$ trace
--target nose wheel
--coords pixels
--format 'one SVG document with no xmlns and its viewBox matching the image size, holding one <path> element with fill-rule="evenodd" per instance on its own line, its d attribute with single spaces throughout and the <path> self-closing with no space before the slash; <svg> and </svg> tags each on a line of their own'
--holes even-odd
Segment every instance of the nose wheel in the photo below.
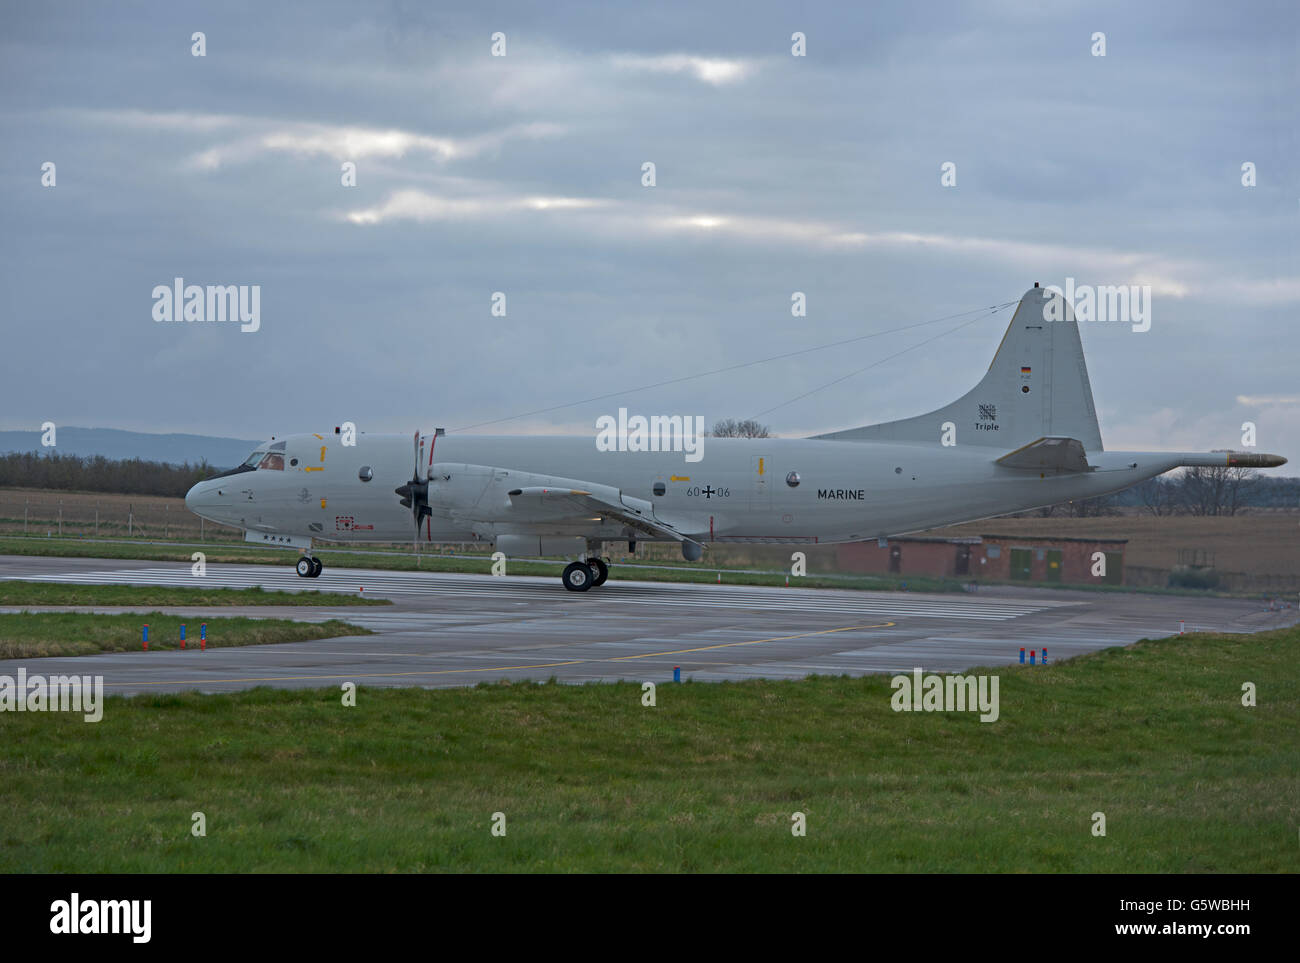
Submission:
<svg viewBox="0 0 1300 963">
<path fill-rule="evenodd" d="M 306 556 L 302 556 L 296 563 L 295 570 L 300 577 L 307 578 L 317 578 L 323 570 L 323 563 L 319 560 Z"/>
</svg>

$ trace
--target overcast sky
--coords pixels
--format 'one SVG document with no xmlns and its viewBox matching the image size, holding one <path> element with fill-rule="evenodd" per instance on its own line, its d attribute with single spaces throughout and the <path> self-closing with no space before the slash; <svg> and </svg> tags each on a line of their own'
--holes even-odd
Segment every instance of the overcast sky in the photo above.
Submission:
<svg viewBox="0 0 1300 963">
<path fill-rule="evenodd" d="M 1152 286 L 1150 331 L 1115 322 L 1083 324 L 1083 337 L 1106 448 L 1241 448 L 1241 422 L 1258 423 L 1258 448 L 1300 460 L 1300 187 L 1297 134 L 1297 3 L 1052 3 L 1007 1 L 978 4 L 580 3 L 4 3 L 0 66 L 3 335 L 0 429 L 59 424 L 261 437 L 354 422 L 365 431 L 452 429 L 1014 300 L 1034 283 Z M 593 432 L 596 416 L 617 411 L 747 418 L 933 337 L 970 317 L 484 428 L 496 432 Z M 916 414 L 952 401 L 982 377 L 1010 316 L 989 316 L 762 417 L 779 435 L 794 436 Z M 261 327 L 154 322 L 152 290 L 181 276 L 187 283 L 261 285 Z M 807 294 L 807 317 L 790 316 L 794 291 Z M 491 316 L 492 293 L 506 294 L 506 317 Z M 41 186 L 43 163 L 56 164 L 56 187 Z M 656 187 L 641 186 L 643 163 L 656 164 Z M 941 186 L 943 163 L 956 164 L 956 187 Z M 806 57 L 791 56 L 794 32 L 806 34 Z M 345 161 L 356 163 L 356 187 L 340 183 Z M 192 56 L 193 32 L 205 33 L 206 56 Z M 505 34 L 505 57 L 492 57 L 492 34 Z M 1256 187 L 1242 185 L 1246 162 L 1255 165 Z"/>
</svg>

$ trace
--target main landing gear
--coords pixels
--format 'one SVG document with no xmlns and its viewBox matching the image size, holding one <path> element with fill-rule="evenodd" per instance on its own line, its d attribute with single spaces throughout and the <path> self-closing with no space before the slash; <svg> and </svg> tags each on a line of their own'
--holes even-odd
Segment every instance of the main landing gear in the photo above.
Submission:
<svg viewBox="0 0 1300 963">
<path fill-rule="evenodd" d="M 315 578 L 319 577 L 323 569 L 323 564 L 320 560 L 307 556 L 302 556 L 297 562 L 295 568 L 298 575 L 304 578 Z"/>
<path fill-rule="evenodd" d="M 608 564 L 598 556 L 592 556 L 585 560 L 571 563 L 563 570 L 562 581 L 567 590 L 577 592 L 586 591 L 592 587 L 602 585 L 607 581 L 609 573 Z"/>
</svg>

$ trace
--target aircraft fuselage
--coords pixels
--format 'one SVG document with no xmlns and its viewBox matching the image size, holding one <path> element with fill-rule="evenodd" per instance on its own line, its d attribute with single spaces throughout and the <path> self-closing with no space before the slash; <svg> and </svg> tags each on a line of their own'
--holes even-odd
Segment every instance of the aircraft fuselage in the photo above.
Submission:
<svg viewBox="0 0 1300 963">
<path fill-rule="evenodd" d="M 517 510 L 508 496 L 532 474 L 606 485 L 651 504 L 656 518 L 701 541 L 841 542 L 916 531 L 1119 490 L 1179 465 L 1177 453 L 1095 453 L 1093 472 L 1029 472 L 997 465 L 988 447 L 913 443 L 876 444 L 798 439 L 706 439 L 701 460 L 689 463 L 680 452 L 599 452 L 591 436 L 438 436 L 429 473 L 431 514 L 420 525 L 421 541 L 475 542 L 515 533 L 581 535 L 591 540 L 628 538 L 624 525 L 592 518 L 576 531 L 571 517 L 560 526 Z M 414 519 L 393 491 L 412 477 L 412 438 L 404 435 L 357 434 L 355 445 L 343 446 L 337 435 L 298 435 L 286 439 L 283 469 L 246 471 L 200 484 L 186 500 L 192 510 L 210 519 L 255 531 L 342 542 L 411 540 Z"/>
</svg>

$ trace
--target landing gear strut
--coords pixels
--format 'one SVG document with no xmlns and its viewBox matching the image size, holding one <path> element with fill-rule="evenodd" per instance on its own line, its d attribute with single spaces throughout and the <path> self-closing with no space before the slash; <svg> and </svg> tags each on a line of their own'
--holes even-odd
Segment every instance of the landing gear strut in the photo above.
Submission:
<svg viewBox="0 0 1300 963">
<path fill-rule="evenodd" d="M 317 578 L 323 570 L 323 564 L 320 560 L 304 555 L 297 562 L 295 568 L 298 575 L 304 578 Z"/>
</svg>

